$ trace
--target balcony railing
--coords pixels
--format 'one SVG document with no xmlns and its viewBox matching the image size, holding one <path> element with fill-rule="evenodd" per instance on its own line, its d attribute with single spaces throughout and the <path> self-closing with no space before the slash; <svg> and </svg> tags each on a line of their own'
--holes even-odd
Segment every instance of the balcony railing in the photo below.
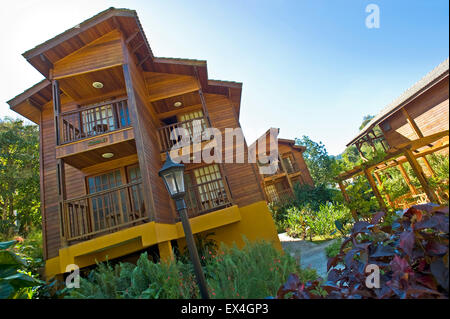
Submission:
<svg viewBox="0 0 450 319">
<path fill-rule="evenodd" d="M 215 180 L 191 186 L 187 188 L 185 198 L 188 211 L 188 216 L 191 218 L 215 210 L 231 206 L 232 205 L 230 193 L 225 181 L 221 179 Z"/>
<path fill-rule="evenodd" d="M 59 114 L 60 142 L 62 144 L 72 142 L 104 133 L 110 132 L 130 125 L 130 119 L 128 110 L 127 99 L 125 98 L 89 106 L 73 111 L 66 112 Z"/>
<path fill-rule="evenodd" d="M 298 165 L 297 162 L 294 161 L 293 163 L 292 161 L 290 165 L 286 165 L 286 169 L 288 174 L 292 174 L 298 172 L 300 170 Z"/>
<path fill-rule="evenodd" d="M 205 116 L 197 118 L 164 126 L 158 129 L 158 137 L 160 145 L 161 152 L 165 152 L 171 150 L 172 147 L 181 140 L 181 132 L 177 129 L 182 128 L 187 130 L 191 137 L 192 137 L 195 131 L 201 133 L 207 126 Z M 178 139 L 171 139 L 175 137 Z"/>
<path fill-rule="evenodd" d="M 64 201 L 61 219 L 61 237 L 67 241 L 71 241 L 91 238 L 98 234 L 108 232 L 112 232 L 124 227 L 136 224 L 147 219 L 143 202 L 141 185 L 141 181 L 136 181 L 129 184 L 71 199 Z"/>
<path fill-rule="evenodd" d="M 288 201 L 292 198 L 293 194 L 292 190 L 290 189 L 282 189 L 284 190 L 279 190 L 271 192 L 267 192 L 266 194 L 267 196 L 268 202 L 271 202 L 284 203 Z"/>
</svg>

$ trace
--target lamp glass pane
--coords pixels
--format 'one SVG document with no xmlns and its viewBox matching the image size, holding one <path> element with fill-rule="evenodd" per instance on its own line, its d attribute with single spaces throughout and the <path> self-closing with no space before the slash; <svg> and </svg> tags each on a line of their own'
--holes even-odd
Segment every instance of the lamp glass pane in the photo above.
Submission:
<svg viewBox="0 0 450 319">
<path fill-rule="evenodd" d="M 177 192 L 176 182 L 174 176 L 175 175 L 171 172 L 168 172 L 163 174 L 163 177 L 169 192 L 171 196 L 175 195 Z"/>
<path fill-rule="evenodd" d="M 184 174 L 183 170 L 178 170 L 174 172 L 176 180 L 176 183 L 178 187 L 178 192 L 183 192 L 184 194 L 185 190 L 184 179 Z"/>
</svg>

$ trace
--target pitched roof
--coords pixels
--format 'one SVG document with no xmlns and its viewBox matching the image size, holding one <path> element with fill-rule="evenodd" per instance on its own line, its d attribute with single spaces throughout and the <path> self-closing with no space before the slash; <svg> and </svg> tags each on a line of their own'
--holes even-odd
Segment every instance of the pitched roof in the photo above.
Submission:
<svg viewBox="0 0 450 319">
<path fill-rule="evenodd" d="M 296 144 L 295 140 L 290 139 L 278 138 L 277 137 L 277 141 L 278 143 L 287 144 L 291 146 L 291 147 L 298 150 L 302 152 L 306 150 L 306 147 L 301 145 Z M 280 128 L 270 128 L 252 143 L 249 147 L 249 148 L 253 148 L 256 147 L 256 144 L 259 138 L 265 136 L 266 138 L 270 136 L 270 130 L 273 129 L 277 129 L 279 134 Z"/>
<path fill-rule="evenodd" d="M 402 108 L 408 103 L 423 92 L 425 90 L 438 82 L 444 78 L 448 77 L 449 71 L 449 58 L 441 63 L 421 79 L 408 89 L 376 115 L 348 144 L 345 146 L 349 146 L 356 142 L 357 140 L 365 135 L 377 125 L 382 121 L 394 113 Z"/>
<path fill-rule="evenodd" d="M 241 93 L 242 89 L 242 83 L 213 80 L 208 80 L 207 67 L 207 61 L 201 60 L 160 57 L 155 57 L 149 45 L 141 24 L 135 10 L 110 7 L 103 11 L 73 27 L 23 53 L 24 58 L 38 70 L 44 77 L 49 78 L 49 71 L 55 62 L 68 55 L 76 51 L 117 27 L 124 28 L 131 42 L 134 34 L 140 34 L 145 43 L 140 54 L 151 57 L 144 62 L 143 67 L 155 72 L 195 75 L 198 76 L 201 85 L 205 93 L 223 94 L 229 96 L 238 116 L 240 112 Z M 40 82 L 9 101 L 11 109 L 16 104 L 23 102 L 43 82 Z"/>
</svg>

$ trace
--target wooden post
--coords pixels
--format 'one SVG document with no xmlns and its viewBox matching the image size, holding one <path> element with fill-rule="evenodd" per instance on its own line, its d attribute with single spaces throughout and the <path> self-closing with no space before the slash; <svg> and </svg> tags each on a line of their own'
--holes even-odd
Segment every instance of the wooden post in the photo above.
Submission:
<svg viewBox="0 0 450 319">
<path fill-rule="evenodd" d="M 65 171 L 65 167 L 63 159 L 57 159 L 57 175 L 58 197 L 58 215 L 60 219 L 60 223 L 61 227 L 60 229 L 61 247 L 68 247 L 68 242 L 67 240 L 69 227 L 70 226 L 66 224 L 70 221 L 64 217 L 66 217 L 66 211 L 64 203 L 66 199 L 66 194 Z"/>
<path fill-rule="evenodd" d="M 389 195 L 384 189 L 383 184 L 379 176 L 378 172 L 374 172 L 374 175 L 377 182 L 384 191 L 387 201 L 390 207 L 393 207 L 393 205 Z"/>
<path fill-rule="evenodd" d="M 380 193 L 372 175 L 370 170 L 366 168 L 364 171 L 366 177 L 369 182 L 370 185 L 377 200 L 380 205 L 380 207 L 383 211 L 387 212 L 387 208 L 383 198 Z"/>
<path fill-rule="evenodd" d="M 410 179 L 402 163 L 401 162 L 398 166 L 399 169 L 402 175 L 410 190 L 413 195 L 417 195 L 417 191 L 414 185 L 412 184 Z"/>
<path fill-rule="evenodd" d="M 293 186 L 289 176 L 288 171 L 285 165 L 284 166 L 283 158 L 279 156 L 280 157 L 278 157 L 283 170 L 286 175 L 287 180 L 291 190 L 293 191 Z"/>
<path fill-rule="evenodd" d="M 413 130 L 416 134 L 418 138 L 423 138 L 424 136 L 416 123 L 410 116 L 408 112 L 403 108 L 401 110 L 405 117 L 406 117 L 407 121 Z"/>
<path fill-rule="evenodd" d="M 429 172 L 430 176 L 435 176 L 435 173 L 428 160 L 426 157 L 426 156 L 425 154 L 422 158 Z"/>
<path fill-rule="evenodd" d="M 438 201 L 436 197 L 434 192 L 432 190 L 421 167 L 411 150 L 407 149 L 404 153 L 414 172 L 418 178 L 420 183 L 428 197 L 428 198 L 431 202 L 438 203 Z"/>
<path fill-rule="evenodd" d="M 344 198 L 348 205 L 351 202 L 345 187 L 342 181 L 338 181 L 338 183 Z M 353 209 L 351 209 L 351 212 L 353 217 L 355 221 L 355 222 L 359 220 L 358 215 L 357 217 L 357 212 Z"/>
<path fill-rule="evenodd" d="M 61 106 L 59 90 L 59 83 L 57 80 L 53 80 L 52 83 L 52 96 L 53 98 L 54 116 L 55 135 L 56 145 L 60 145 L 60 134 L 59 115 L 61 111 Z"/>
</svg>

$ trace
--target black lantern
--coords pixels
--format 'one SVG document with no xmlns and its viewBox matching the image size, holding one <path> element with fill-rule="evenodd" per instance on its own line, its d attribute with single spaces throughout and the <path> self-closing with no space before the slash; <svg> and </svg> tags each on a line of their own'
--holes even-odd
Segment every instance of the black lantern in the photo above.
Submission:
<svg viewBox="0 0 450 319">
<path fill-rule="evenodd" d="M 168 191 L 170 195 L 173 199 L 177 199 L 183 197 L 185 193 L 184 180 L 184 166 L 185 165 L 173 162 L 168 152 L 166 152 L 166 161 L 163 166 L 159 172 L 159 176 L 162 178 Z"/>
<path fill-rule="evenodd" d="M 185 192 L 184 181 L 184 165 L 172 161 L 168 152 L 166 152 L 166 161 L 159 172 L 159 176 L 163 179 L 166 187 L 171 197 L 175 202 L 177 212 L 179 213 L 185 235 L 187 245 L 194 268 L 198 286 L 203 299 L 209 299 L 209 294 L 207 288 L 206 282 L 201 265 L 187 213 L 187 208 L 184 199 Z"/>
</svg>

